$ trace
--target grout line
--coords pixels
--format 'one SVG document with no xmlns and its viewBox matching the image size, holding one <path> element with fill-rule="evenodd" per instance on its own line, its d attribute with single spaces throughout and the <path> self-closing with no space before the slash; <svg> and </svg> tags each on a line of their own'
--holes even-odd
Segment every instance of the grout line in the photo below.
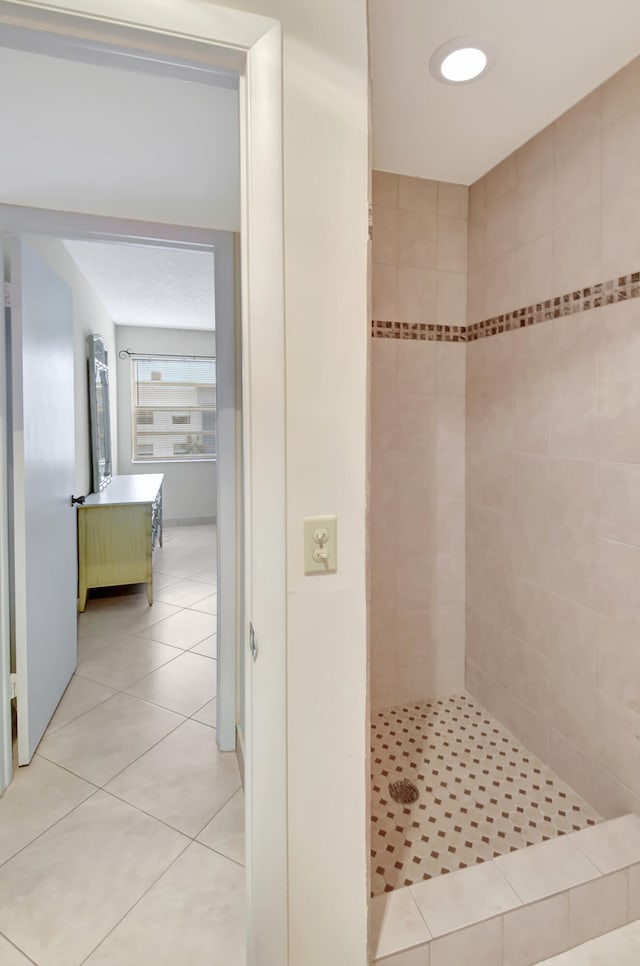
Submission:
<svg viewBox="0 0 640 966">
<path fill-rule="evenodd" d="M 50 825 L 35 836 L 15 853 L 5 860 L 0 863 L 0 869 L 2 869 L 29 847 L 49 832 L 70 815 L 98 794 L 101 790 L 98 786 L 93 786 L 94 790 L 91 794 L 71 808 Z M 76 778 L 80 776 L 74 775 Z M 94 783 L 87 783 L 92 785 Z"/>
<path fill-rule="evenodd" d="M 1 936 L 14 948 L 30 963 L 34 964 L 34 966 L 38 966 L 35 960 L 34 960 L 20 947 L 3 932 L 0 932 L 0 936 Z"/>
<path fill-rule="evenodd" d="M 87 956 L 80 962 L 79 966 L 84 966 L 94 953 L 118 927 L 136 907 L 141 901 L 155 886 L 160 880 L 176 863 L 185 853 L 193 843 L 187 840 L 187 844 L 162 872 L 157 876 L 130 907 L 93 948 L 89 952 Z"/>
</svg>

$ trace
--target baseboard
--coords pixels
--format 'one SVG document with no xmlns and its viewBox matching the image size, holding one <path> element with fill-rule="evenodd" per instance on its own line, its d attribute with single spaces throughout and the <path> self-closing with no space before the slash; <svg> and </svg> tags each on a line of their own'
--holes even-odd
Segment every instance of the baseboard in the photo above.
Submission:
<svg viewBox="0 0 640 966">
<path fill-rule="evenodd" d="M 214 516 L 212 517 L 204 517 L 182 518 L 170 519 L 166 517 L 163 521 L 163 527 L 195 526 L 215 525 L 218 519 Z"/>
</svg>

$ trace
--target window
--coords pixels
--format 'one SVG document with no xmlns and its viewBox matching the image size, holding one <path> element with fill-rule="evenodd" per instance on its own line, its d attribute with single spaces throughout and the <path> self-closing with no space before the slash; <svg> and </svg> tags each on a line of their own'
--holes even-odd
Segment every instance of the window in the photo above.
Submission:
<svg viewBox="0 0 640 966">
<path fill-rule="evenodd" d="M 217 456 L 216 390 L 216 359 L 205 357 L 165 357 L 133 357 L 132 362 L 132 423 L 133 427 L 132 458 L 134 462 L 148 462 L 172 460 L 211 460 Z"/>
</svg>

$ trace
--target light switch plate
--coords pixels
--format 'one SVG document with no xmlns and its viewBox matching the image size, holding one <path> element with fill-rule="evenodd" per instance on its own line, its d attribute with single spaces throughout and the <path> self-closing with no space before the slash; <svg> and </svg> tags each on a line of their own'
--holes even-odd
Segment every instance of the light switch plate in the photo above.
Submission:
<svg viewBox="0 0 640 966">
<path fill-rule="evenodd" d="M 319 574 L 331 574 L 337 572 L 337 516 L 320 516 L 304 518 L 304 571 L 306 575 Z"/>
</svg>

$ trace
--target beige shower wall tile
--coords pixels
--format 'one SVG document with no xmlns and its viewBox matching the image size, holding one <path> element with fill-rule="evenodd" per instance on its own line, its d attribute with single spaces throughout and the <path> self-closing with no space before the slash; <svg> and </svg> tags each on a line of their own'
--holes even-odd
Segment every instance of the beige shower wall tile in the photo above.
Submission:
<svg viewBox="0 0 640 966">
<path fill-rule="evenodd" d="M 554 228 L 554 260 L 553 283 L 554 293 L 560 294 L 589 285 L 601 278 L 601 240 L 602 236 L 601 217 L 601 210 L 599 206 L 584 211 Z"/>
<path fill-rule="evenodd" d="M 434 316 L 440 324 L 457 325 L 466 324 L 467 318 L 467 289 L 466 274 L 461 271 L 437 271 L 437 310 Z"/>
<path fill-rule="evenodd" d="M 374 319 L 384 321 L 397 321 L 397 268 L 392 265 L 375 265 L 372 274 L 372 310 Z"/>
<path fill-rule="evenodd" d="M 553 125 L 549 125 L 520 147 L 516 152 L 516 161 L 518 182 L 527 180 L 537 175 L 554 162 L 554 132 Z"/>
<path fill-rule="evenodd" d="M 465 396 L 466 369 L 466 355 L 465 346 L 461 344 L 443 342 L 436 344 L 436 387 L 438 394 Z"/>
<path fill-rule="evenodd" d="M 636 299 L 608 305 L 597 312 L 598 337 L 598 377 L 601 382 L 633 381 L 640 372 L 640 304 Z"/>
<path fill-rule="evenodd" d="M 467 220 L 458 218 L 451 218 L 439 216 L 437 223 L 437 268 L 441 271 L 466 272 L 467 266 L 467 253 L 468 241 Z"/>
<path fill-rule="evenodd" d="M 625 621 L 617 620 L 598 614 L 597 621 L 596 680 L 598 688 L 619 704 L 626 706 L 640 715 L 640 649 L 637 644 L 640 637 L 640 622 L 637 617 Z"/>
<path fill-rule="evenodd" d="M 484 221 L 485 226 L 484 237 L 484 261 L 487 262 L 507 253 L 514 248 L 516 237 L 517 213 L 517 202 L 515 189 L 511 189 L 485 208 Z"/>
<path fill-rule="evenodd" d="M 386 264 L 396 266 L 398 257 L 398 214 L 395 209 L 374 207 L 373 214 L 373 235 L 372 256 L 374 265 Z"/>
<path fill-rule="evenodd" d="M 612 121 L 628 113 L 640 108 L 640 58 L 635 58 L 603 84 L 601 88 L 601 107 L 603 124 L 607 125 Z"/>
<path fill-rule="evenodd" d="M 601 97 L 601 91 L 599 87 L 595 91 L 585 97 L 554 122 L 555 156 L 557 160 L 586 141 L 600 133 L 602 124 Z"/>
<path fill-rule="evenodd" d="M 614 278 L 621 274 L 636 271 L 640 263 L 640 234 L 637 229 L 640 216 L 640 190 L 633 190 L 628 193 L 611 198 L 602 208 L 602 254 L 601 271 L 603 279 Z"/>
<path fill-rule="evenodd" d="M 549 474 L 550 462 L 548 457 L 532 454 L 514 453 L 514 512 L 516 516 L 525 517 L 530 520 L 541 521 L 547 519 L 550 494 L 550 485 Z"/>
<path fill-rule="evenodd" d="M 597 604 L 597 596 L 587 607 L 561 596 L 557 593 L 551 592 L 546 601 L 547 610 L 546 615 L 548 631 L 547 650 L 556 660 L 563 661 L 588 681 L 594 682 L 596 671 L 596 654 L 598 646 L 598 619 L 594 609 Z"/>
<path fill-rule="evenodd" d="M 469 212 L 469 189 L 466 185 L 448 182 L 438 182 L 437 188 L 438 194 L 438 214 L 443 216 L 463 219 L 467 220 Z"/>
<path fill-rule="evenodd" d="M 393 173 L 376 170 L 372 171 L 372 198 L 374 206 L 393 208 L 398 208 L 399 175 Z"/>
<path fill-rule="evenodd" d="M 438 313 L 438 273 L 434 270 L 417 268 L 399 267 L 397 271 L 397 315 L 399 321 L 427 323 L 443 322 Z"/>
<path fill-rule="evenodd" d="M 413 610 L 404 608 L 397 611 L 395 626 L 395 639 L 389 644 L 394 647 L 396 658 L 396 666 L 401 667 L 411 666 L 435 659 L 434 658 L 431 629 L 431 613 L 429 609 Z"/>
<path fill-rule="evenodd" d="M 640 490 L 640 465 L 632 463 L 617 463 L 601 461 L 598 465 L 598 533 L 602 537 L 640 547 L 640 501 L 638 497 Z"/>
<path fill-rule="evenodd" d="M 556 161 L 555 169 L 554 202 L 554 223 L 556 227 L 574 219 L 582 213 L 599 206 L 601 201 L 601 141 L 599 133 L 582 139 L 559 156 Z"/>
<path fill-rule="evenodd" d="M 622 705 L 598 691 L 596 709 L 596 726 L 594 756 L 597 762 L 632 791 L 636 795 L 640 795 L 640 715 L 633 711 L 628 706 Z"/>
<path fill-rule="evenodd" d="M 398 179 L 398 208 L 420 211 L 435 215 L 438 207 L 438 182 L 432 180 L 400 175 Z"/>
<path fill-rule="evenodd" d="M 511 670 L 511 676 L 508 686 L 513 695 L 527 708 L 544 720 L 548 717 L 549 705 L 549 658 L 535 647 L 531 647 L 524 640 L 514 637 L 510 642 L 513 655 Z"/>
<path fill-rule="evenodd" d="M 397 214 L 398 232 L 397 265 L 403 267 L 432 268 L 436 266 L 437 244 L 437 216 L 418 209 L 399 209 Z"/>
<path fill-rule="evenodd" d="M 513 258 L 513 252 L 511 250 L 505 254 L 486 262 L 484 269 L 484 294 L 483 308 L 484 316 L 489 318 L 511 310 L 515 305 L 515 292 Z"/>
<path fill-rule="evenodd" d="M 549 673 L 550 723 L 552 727 L 588 755 L 592 755 L 595 729 L 595 709 L 596 691 L 595 684 L 587 680 L 578 673 L 579 669 L 554 659 L 551 663 Z"/>
<path fill-rule="evenodd" d="M 553 235 L 550 231 L 536 237 L 520 246 L 514 250 L 515 306 L 527 306 L 553 296 Z"/>
<path fill-rule="evenodd" d="M 472 221 L 480 217 L 484 214 L 486 190 L 484 178 L 481 178 L 469 186 L 469 220 Z"/>
<path fill-rule="evenodd" d="M 598 540 L 595 533 L 585 530 L 573 530 L 555 526 L 550 532 L 550 550 L 549 557 L 551 586 L 559 595 L 585 607 L 592 605 L 597 598 L 598 576 Z"/>
<path fill-rule="evenodd" d="M 637 602 L 640 596 L 640 549 L 624 544 L 601 538 L 598 541 L 598 581 L 599 585 L 598 610 L 606 616 L 619 621 L 637 621 Z"/>
<path fill-rule="evenodd" d="M 552 230 L 554 219 L 554 169 L 550 163 L 538 169 L 531 177 L 519 179 L 516 192 L 516 227 L 515 244 L 520 245 Z"/>
<path fill-rule="evenodd" d="M 516 168 L 516 158 L 515 154 L 511 154 L 501 162 L 484 175 L 484 180 L 485 207 L 491 204 L 504 194 L 514 189 L 516 182 L 517 175 Z"/>
<path fill-rule="evenodd" d="M 549 517 L 552 525 L 573 531 L 580 530 L 595 531 L 597 514 L 596 460 L 551 458 L 550 465 Z"/>
<path fill-rule="evenodd" d="M 615 198 L 640 189 L 640 167 L 637 162 L 640 149 L 640 108 L 613 121 L 603 130 L 602 145 L 602 185 L 603 201 L 605 205 Z"/>
<path fill-rule="evenodd" d="M 601 460 L 615 462 L 640 463 L 640 434 L 637 429 L 640 424 L 640 378 L 631 380 L 607 383 L 603 382 L 599 385 L 598 404 L 598 455 Z"/>
</svg>

